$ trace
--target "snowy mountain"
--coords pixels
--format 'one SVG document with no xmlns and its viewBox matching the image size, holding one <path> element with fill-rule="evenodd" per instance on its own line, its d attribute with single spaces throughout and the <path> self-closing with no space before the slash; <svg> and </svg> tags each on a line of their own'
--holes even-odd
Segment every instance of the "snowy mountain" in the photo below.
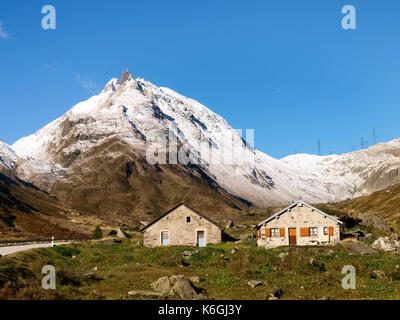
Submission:
<svg viewBox="0 0 400 320">
<path fill-rule="evenodd" d="M 65 114 L 32 135 L 21 139 L 12 146 L 1 149 L 0 154 L 7 152 L 9 160 L 4 160 L 20 178 L 30 182 L 68 201 L 88 201 L 96 195 L 95 184 L 104 183 L 103 193 L 123 190 L 123 194 L 141 193 L 134 181 L 126 182 L 132 172 L 136 172 L 135 178 L 141 181 L 141 186 L 152 184 L 152 188 L 164 178 L 175 185 L 192 185 L 193 181 L 179 182 L 185 177 L 197 176 L 219 190 L 219 195 L 236 197 L 260 206 L 280 205 L 301 197 L 310 203 L 337 201 L 373 192 L 399 182 L 399 169 L 400 140 L 378 145 L 365 150 L 343 155 L 324 157 L 308 155 L 295 155 L 279 160 L 253 149 L 224 119 L 199 103 L 167 88 L 158 87 L 143 79 L 134 77 L 127 71 L 122 74 L 121 80 L 111 79 L 100 94 L 76 105 Z M 176 159 L 168 148 L 182 150 L 176 165 L 162 163 L 165 154 L 170 163 Z M 168 190 L 151 189 L 154 197 L 160 192 L 165 196 Z M 190 154 L 189 164 L 179 160 L 187 160 Z M 170 202 L 179 200 L 175 197 Z M 147 206 L 143 201 L 142 208 Z M 140 180 L 146 176 L 148 180 Z"/>
</svg>

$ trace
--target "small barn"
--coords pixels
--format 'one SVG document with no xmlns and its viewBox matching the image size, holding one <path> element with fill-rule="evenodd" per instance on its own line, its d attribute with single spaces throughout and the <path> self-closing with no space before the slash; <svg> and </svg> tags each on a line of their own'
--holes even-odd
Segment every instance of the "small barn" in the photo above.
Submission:
<svg viewBox="0 0 400 320">
<path fill-rule="evenodd" d="M 182 203 L 168 211 L 160 217 L 152 222 L 141 230 L 144 238 L 144 245 L 149 247 L 162 246 L 196 246 L 201 247 L 205 246 L 209 243 L 217 243 L 221 242 L 222 236 L 222 228 L 207 217 L 190 208 Z"/>
<path fill-rule="evenodd" d="M 341 232 L 343 228 L 343 222 L 336 218 L 300 200 L 293 203 L 289 206 L 266 219 L 257 225 L 257 240 L 258 246 L 263 246 L 267 248 L 272 248 L 280 246 L 293 245 L 298 245 L 302 246 L 311 245 L 323 245 L 335 243 L 340 241 Z"/>
</svg>

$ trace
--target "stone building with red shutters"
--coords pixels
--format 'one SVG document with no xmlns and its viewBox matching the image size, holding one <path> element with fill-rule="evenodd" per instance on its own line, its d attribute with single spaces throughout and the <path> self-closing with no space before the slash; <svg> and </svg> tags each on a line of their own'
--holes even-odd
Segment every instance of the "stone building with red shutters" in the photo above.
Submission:
<svg viewBox="0 0 400 320">
<path fill-rule="evenodd" d="M 305 246 L 312 245 L 324 245 L 337 243 L 341 238 L 341 233 L 343 229 L 343 222 L 333 216 L 329 215 L 301 200 L 293 203 L 289 206 L 266 219 L 257 225 L 257 240 L 258 246 L 263 246 L 267 248 L 272 248 L 280 246 L 295 245 Z"/>
</svg>

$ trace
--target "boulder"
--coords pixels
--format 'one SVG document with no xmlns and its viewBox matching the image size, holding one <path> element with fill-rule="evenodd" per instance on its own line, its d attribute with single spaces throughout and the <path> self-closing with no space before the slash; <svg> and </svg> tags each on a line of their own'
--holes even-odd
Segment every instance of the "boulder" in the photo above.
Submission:
<svg viewBox="0 0 400 320">
<path fill-rule="evenodd" d="M 192 282 L 198 282 L 200 281 L 199 277 L 190 277 L 192 280 L 182 275 L 174 275 L 170 277 L 163 277 L 152 283 L 150 286 L 160 294 L 166 296 L 172 296 L 177 295 L 183 299 L 196 300 L 202 299 L 206 299 L 206 296 L 198 292 Z"/>
<path fill-rule="evenodd" d="M 151 284 L 150 286 L 156 291 L 164 295 L 169 295 L 167 296 L 173 295 L 173 293 L 170 281 L 168 277 L 167 276 L 159 278 L 157 281 L 156 281 Z"/>
<path fill-rule="evenodd" d="M 247 284 L 253 288 L 260 286 L 262 283 L 260 281 L 254 280 L 249 280 Z"/>
<path fill-rule="evenodd" d="M 399 250 L 400 245 L 399 241 L 395 240 L 389 239 L 389 237 L 380 237 L 376 240 L 375 240 L 371 246 L 375 249 L 382 250 L 388 252 L 392 252 L 397 250 L 398 248 Z"/>
<path fill-rule="evenodd" d="M 175 294 L 180 296 L 183 299 L 196 300 L 201 299 L 200 295 L 198 294 L 189 279 L 184 276 L 173 276 L 169 279 L 173 285 L 172 290 Z"/>
<path fill-rule="evenodd" d="M 372 248 L 368 245 L 364 243 L 357 241 L 347 241 L 342 243 L 348 253 L 351 255 L 357 255 L 374 254 L 378 252 Z"/>
</svg>

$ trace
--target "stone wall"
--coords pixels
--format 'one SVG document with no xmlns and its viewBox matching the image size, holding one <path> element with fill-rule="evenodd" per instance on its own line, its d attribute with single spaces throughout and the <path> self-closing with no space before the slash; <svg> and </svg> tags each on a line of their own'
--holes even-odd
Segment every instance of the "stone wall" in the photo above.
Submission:
<svg viewBox="0 0 400 320">
<path fill-rule="evenodd" d="M 337 243 L 340 239 L 340 234 L 342 225 L 328 217 L 325 217 L 321 214 L 303 204 L 302 206 L 297 206 L 282 214 L 278 217 L 270 221 L 265 225 L 260 228 L 260 237 L 257 242 L 259 246 L 270 248 L 289 245 L 289 228 L 296 228 L 296 239 L 297 245 L 312 245 Z M 265 228 L 284 228 L 284 237 L 279 236 L 277 237 L 266 237 Z M 300 234 L 300 228 L 309 228 L 312 227 L 318 227 L 318 234 L 315 236 L 310 236 L 302 237 Z M 324 227 L 333 227 L 334 232 L 332 236 L 324 235 L 323 230 Z"/>
<path fill-rule="evenodd" d="M 144 241 L 144 245 L 152 247 L 157 246 L 161 246 L 161 231 L 169 231 L 169 246 L 197 246 L 197 231 L 204 231 L 205 237 L 205 244 L 212 243 L 217 243 L 221 242 L 222 233 L 221 229 L 184 205 L 182 205 L 143 231 Z M 187 222 L 187 217 L 190 217 L 190 222 Z"/>
</svg>

